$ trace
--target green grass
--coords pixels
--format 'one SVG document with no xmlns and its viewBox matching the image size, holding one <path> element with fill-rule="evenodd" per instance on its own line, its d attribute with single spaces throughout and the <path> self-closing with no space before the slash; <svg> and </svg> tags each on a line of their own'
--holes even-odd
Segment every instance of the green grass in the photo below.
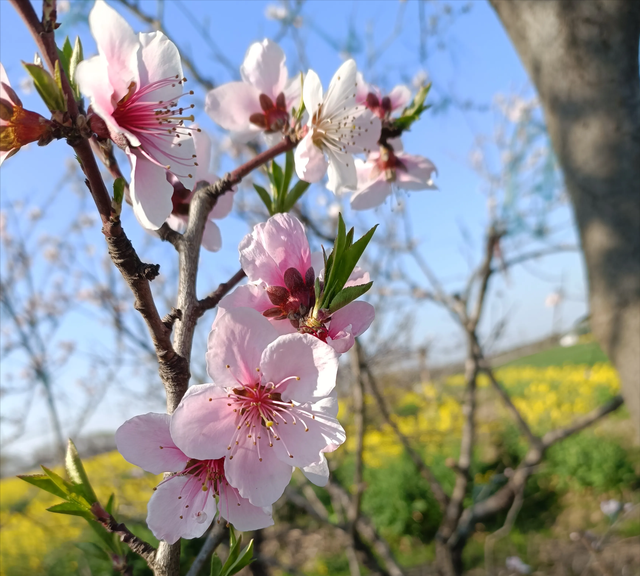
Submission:
<svg viewBox="0 0 640 576">
<path fill-rule="evenodd" d="M 532 366 L 536 367 L 557 366 L 561 366 L 567 364 L 582 364 L 591 365 L 602 362 L 609 362 L 607 357 L 596 342 L 590 342 L 588 343 L 580 344 L 570 347 L 563 347 L 559 346 L 548 350 L 531 355 L 522 357 L 506 364 L 503 366 Z"/>
</svg>

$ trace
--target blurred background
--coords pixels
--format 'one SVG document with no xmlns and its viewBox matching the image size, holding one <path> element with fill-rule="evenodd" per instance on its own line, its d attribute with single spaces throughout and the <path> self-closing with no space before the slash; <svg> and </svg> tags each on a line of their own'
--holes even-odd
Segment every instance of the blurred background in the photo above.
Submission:
<svg viewBox="0 0 640 576">
<path fill-rule="evenodd" d="M 243 574 L 299 575 L 432 574 L 443 571 L 439 537 L 448 530 L 459 539 L 450 554 L 458 574 L 632 575 L 640 573 L 640 453 L 627 410 L 619 405 L 620 379 L 591 334 L 584 265 L 572 210 L 550 142 L 537 96 L 503 27 L 489 3 L 456 1 L 318 2 L 212 2 L 180 0 L 110 0 L 136 31 L 163 29 L 180 48 L 198 123 L 214 140 L 211 170 L 220 176 L 250 157 L 264 144 L 239 145 L 203 113 L 207 90 L 239 78 L 239 68 L 249 44 L 269 37 L 285 49 L 290 77 L 312 67 L 326 85 L 343 60 L 354 57 L 365 80 L 385 92 L 402 83 L 414 92 L 431 82 L 430 107 L 403 137 L 404 151 L 429 158 L 437 167 L 436 190 L 393 194 L 382 207 L 362 213 L 351 210 L 348 197 L 336 197 L 321 185 L 313 185 L 293 211 L 306 223 L 312 249 L 331 245 L 339 213 L 360 233 L 381 223 L 363 263 L 375 284 L 368 298 L 376 307 L 376 323 L 343 361 L 340 373 L 341 420 L 348 432 L 347 444 L 329 458 L 334 477 L 328 489 L 314 488 L 299 474 L 275 508 L 276 526 L 254 534 L 257 560 Z M 81 519 L 44 511 L 57 500 L 12 477 L 41 465 L 60 466 L 68 437 L 74 439 L 101 499 L 116 494 L 117 517 L 148 542 L 156 543 L 145 525 L 146 503 L 158 479 L 126 463 L 114 449 L 114 429 L 135 414 L 164 410 L 164 395 L 151 342 L 128 289 L 107 256 L 98 218 L 72 152 L 60 141 L 45 148 L 31 145 L 4 163 L 0 172 L 1 341 L 1 575 L 115 575 L 111 559 L 93 545 L 93 533 Z M 202 252 L 199 292 L 206 295 L 238 271 L 238 243 L 254 224 L 268 217 L 251 184 L 269 182 L 258 172 L 242 182 L 231 216 L 220 222 L 224 247 L 217 253 Z M 32 61 L 35 48 L 30 35 L 8 2 L 0 2 L 0 59 L 25 108 L 47 114 L 20 61 Z M 160 263 L 162 275 L 151 284 L 162 315 L 175 304 L 177 260 L 174 248 L 142 230 L 126 205 L 122 223 L 143 261 Z M 97 51 L 86 22 L 92 2 L 58 0 L 58 42 L 80 36 L 86 58 Z M 201 319 L 192 356 L 192 383 L 207 382 L 204 354 L 214 310 Z M 223 557 L 226 537 L 216 525 L 209 536 L 183 543 L 184 574 L 196 576 L 192 564 L 206 542 L 219 537 Z M 450 527 L 439 490 L 449 496 L 463 482 L 462 516 Z M 128 559 L 133 575 L 151 572 L 132 554 Z M 470 413 L 476 440 L 465 449 Z"/>
</svg>

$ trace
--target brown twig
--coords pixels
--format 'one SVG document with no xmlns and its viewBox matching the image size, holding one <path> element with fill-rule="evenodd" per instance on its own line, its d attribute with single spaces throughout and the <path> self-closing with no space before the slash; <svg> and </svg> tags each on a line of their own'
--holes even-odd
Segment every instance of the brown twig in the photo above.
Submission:
<svg viewBox="0 0 640 576">
<path fill-rule="evenodd" d="M 157 550 L 152 546 L 131 533 L 125 524 L 117 522 L 112 515 L 106 512 L 98 502 L 92 505 L 91 510 L 94 515 L 96 520 L 110 532 L 117 534 L 122 542 L 126 544 L 135 553 L 144 558 L 149 566 L 153 569 L 155 564 Z"/>
<path fill-rule="evenodd" d="M 366 360 L 362 365 L 365 366 L 369 387 L 375 399 L 379 409 L 385 421 L 392 429 L 402 444 L 421 474 L 429 484 L 430 488 L 434 495 L 441 511 L 445 510 L 449 502 L 449 498 L 431 470 L 416 450 L 412 446 L 408 439 L 401 431 L 391 416 L 386 403 L 375 378 Z"/>
<path fill-rule="evenodd" d="M 206 539 L 188 571 L 186 576 L 198 576 L 202 568 L 212 554 L 227 536 L 227 529 L 225 523 L 216 523 L 210 531 Z"/>
<path fill-rule="evenodd" d="M 199 308 L 201 315 L 208 310 L 217 306 L 221 299 L 241 281 L 246 275 L 244 270 L 240 269 L 227 281 L 219 285 L 217 289 L 207 296 L 198 302 Z"/>
</svg>

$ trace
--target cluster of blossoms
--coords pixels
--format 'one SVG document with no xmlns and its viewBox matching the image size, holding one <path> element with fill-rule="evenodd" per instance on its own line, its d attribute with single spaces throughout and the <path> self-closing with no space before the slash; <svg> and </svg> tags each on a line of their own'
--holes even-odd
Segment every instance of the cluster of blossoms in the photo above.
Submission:
<svg viewBox="0 0 640 576">
<path fill-rule="evenodd" d="M 201 537 L 217 513 L 240 530 L 252 530 L 272 525 L 271 506 L 283 494 L 295 467 L 299 467 L 309 480 L 321 486 L 327 482 L 329 471 L 325 454 L 333 451 L 345 441 L 345 433 L 337 418 L 338 407 L 335 387 L 339 356 L 353 345 L 355 337 L 364 332 L 375 317 L 371 304 L 354 301 L 309 329 L 307 322 L 314 305 L 313 285 L 317 274 L 322 279 L 322 269 L 315 268 L 302 224 L 292 216 L 280 214 L 259 225 L 240 244 L 240 261 L 251 282 L 224 298 L 208 339 L 207 371 L 213 383 L 191 386 L 172 416 L 152 413 L 135 417 L 121 426 L 116 435 L 118 449 L 127 460 L 152 473 L 173 473 L 159 484 L 149 503 L 148 525 L 156 536 L 173 544 L 178 538 Z M 368 281 L 368 274 L 357 272 L 349 282 L 355 285 Z"/>
<path fill-rule="evenodd" d="M 278 214 L 258 226 L 239 243 L 240 262 L 249 282 L 223 297 L 209 337 L 205 364 L 212 382 L 191 386 L 172 415 L 149 413 L 124 422 L 115 435 L 118 449 L 127 460 L 154 474 L 166 473 L 148 504 L 148 523 L 155 536 L 170 543 L 202 535 L 217 515 L 241 530 L 261 529 L 273 523 L 271 507 L 282 495 L 296 466 L 315 484 L 324 486 L 330 473 L 325 456 L 345 442 L 345 432 L 337 419 L 336 381 L 339 359 L 371 325 L 375 315 L 371 304 L 355 300 L 372 286 L 367 272 L 355 267 L 374 230 L 355 242 L 341 218 L 333 254 L 311 253 L 304 226 L 292 215 Z M 270 146 L 286 139 L 294 150 L 295 170 L 300 179 L 310 183 L 328 177 L 327 187 L 336 194 L 352 191 L 351 207 L 361 209 L 380 205 L 395 187 L 410 189 L 430 188 L 434 165 L 428 160 L 403 153 L 391 115 L 410 104 L 409 90 L 399 86 L 384 98 L 377 88 L 365 84 L 352 59 L 341 64 L 325 92 L 315 71 L 289 78 L 284 53 L 278 45 L 266 39 L 250 46 L 240 70 L 242 80 L 218 87 L 207 94 L 206 110 L 213 120 L 244 143 L 261 133 Z M 212 142 L 194 122 L 193 105 L 183 104 L 185 79 L 177 47 L 160 31 L 136 34 L 124 19 L 103 0 L 96 0 L 88 20 L 99 51 L 97 56 L 78 62 L 71 83 L 89 101 L 85 126 L 92 138 L 107 147 L 113 143 L 125 153 L 132 165 L 127 199 L 142 227 L 153 232 L 165 224 L 179 231 L 188 224 L 190 204 L 197 190 L 218 180 L 209 170 Z M 26 142 L 51 140 L 55 123 L 23 109 L 0 64 L 1 161 Z M 233 189 L 218 199 L 205 224 L 202 245 L 213 252 L 221 248 L 221 233 L 213 220 L 225 217 L 232 210 Z"/>
</svg>

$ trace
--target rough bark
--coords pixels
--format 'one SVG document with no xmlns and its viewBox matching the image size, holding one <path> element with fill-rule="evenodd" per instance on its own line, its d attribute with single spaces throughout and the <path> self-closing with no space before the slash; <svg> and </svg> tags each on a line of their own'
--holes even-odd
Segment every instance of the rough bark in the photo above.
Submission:
<svg viewBox="0 0 640 576">
<path fill-rule="evenodd" d="M 552 143 L 563 170 L 566 186 L 572 200 L 587 267 L 592 328 L 596 337 L 618 371 L 622 382 L 623 394 L 640 439 L 640 87 L 638 61 L 640 26 L 640 2 L 633 0 L 522 0 L 518 1 L 490 0 L 512 40 L 539 94 Z"/>
</svg>

